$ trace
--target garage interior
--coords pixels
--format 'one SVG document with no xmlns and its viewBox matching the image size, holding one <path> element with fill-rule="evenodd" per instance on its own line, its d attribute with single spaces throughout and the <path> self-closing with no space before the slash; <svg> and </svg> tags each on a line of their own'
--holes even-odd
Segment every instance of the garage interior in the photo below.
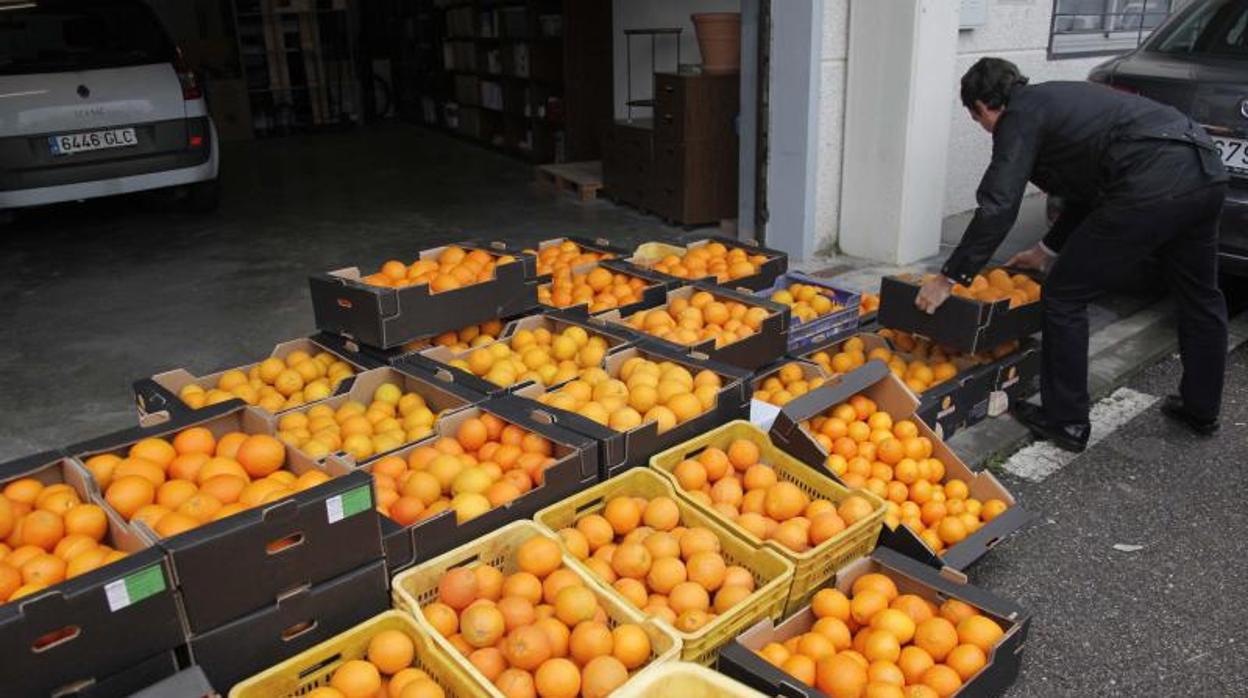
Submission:
<svg viewBox="0 0 1248 698">
<path fill-rule="evenodd" d="M 221 201 L 215 213 L 187 214 L 169 195 L 158 192 L 20 210 L 11 218 L 0 323 L 23 328 L 7 343 L 0 376 L 18 402 L 48 389 L 40 376 L 59 375 L 60 398 L 85 416 L 68 425 L 58 403 L 38 400 L 0 426 L 0 438 L 12 456 L 132 424 L 133 404 L 125 398 L 132 380 L 177 366 L 204 371 L 266 352 L 278 341 L 314 332 L 306 275 L 346 266 L 375 267 L 388 258 L 408 259 L 419 249 L 466 237 L 538 240 L 564 235 L 600 237 L 627 244 L 713 227 L 736 217 L 736 78 L 702 79 L 691 12 L 740 10 L 740 3 L 601 0 L 149 0 L 204 86 L 221 143 Z M 694 84 L 699 119 L 718 124 L 708 135 L 659 136 L 669 161 L 653 162 L 635 150 L 652 144 L 654 71 L 669 71 L 665 85 Z M 603 162 L 606 187 L 587 200 L 536 179 L 535 166 L 558 162 Z M 720 173 L 710 190 L 673 198 L 681 186 L 651 175 L 673 169 L 674 152 L 689 158 L 690 171 Z M 661 182 L 669 200 L 654 203 Z"/>
</svg>

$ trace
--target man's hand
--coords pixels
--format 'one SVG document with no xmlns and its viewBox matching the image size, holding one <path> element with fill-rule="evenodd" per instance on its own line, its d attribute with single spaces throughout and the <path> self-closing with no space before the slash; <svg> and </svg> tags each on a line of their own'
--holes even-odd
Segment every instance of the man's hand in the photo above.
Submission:
<svg viewBox="0 0 1248 698">
<path fill-rule="evenodd" d="M 933 314 L 945 301 L 951 294 L 955 282 L 942 275 L 937 275 L 923 284 L 916 298 L 915 306 L 929 314 Z"/>
<path fill-rule="evenodd" d="M 1055 254 L 1050 251 L 1041 243 L 1037 243 L 1030 248 L 1014 255 L 1007 261 L 1006 266 L 1029 270 L 1036 270 L 1042 272 L 1046 272 L 1056 258 Z"/>
</svg>

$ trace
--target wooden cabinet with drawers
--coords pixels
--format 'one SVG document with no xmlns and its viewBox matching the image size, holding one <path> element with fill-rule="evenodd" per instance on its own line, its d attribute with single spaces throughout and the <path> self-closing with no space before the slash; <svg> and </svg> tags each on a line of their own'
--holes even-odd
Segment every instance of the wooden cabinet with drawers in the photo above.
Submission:
<svg viewBox="0 0 1248 698">
<path fill-rule="evenodd" d="M 604 186 L 613 198 L 649 211 L 669 220 L 688 225 L 712 223 L 736 216 L 737 196 L 738 142 L 735 125 L 739 104 L 738 76 L 694 75 L 659 73 L 655 75 L 653 118 L 614 122 L 608 127 L 603 139 L 603 164 Z"/>
</svg>

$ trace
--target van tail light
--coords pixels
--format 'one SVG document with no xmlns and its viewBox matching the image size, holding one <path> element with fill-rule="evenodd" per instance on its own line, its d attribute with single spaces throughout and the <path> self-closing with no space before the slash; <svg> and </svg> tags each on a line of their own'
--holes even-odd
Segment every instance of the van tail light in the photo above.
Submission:
<svg viewBox="0 0 1248 698">
<path fill-rule="evenodd" d="M 201 99 L 204 96 L 202 90 L 194 73 L 187 64 L 180 48 L 176 52 L 173 66 L 180 82 L 184 100 L 189 101 Z"/>
</svg>

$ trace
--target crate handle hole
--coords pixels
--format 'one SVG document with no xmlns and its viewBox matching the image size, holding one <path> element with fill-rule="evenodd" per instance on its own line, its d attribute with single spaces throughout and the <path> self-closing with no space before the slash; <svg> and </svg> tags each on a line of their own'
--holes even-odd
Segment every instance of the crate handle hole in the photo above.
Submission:
<svg viewBox="0 0 1248 698">
<path fill-rule="evenodd" d="M 574 513 L 578 516 L 586 512 L 597 508 L 603 505 L 604 499 L 600 497 L 591 500 L 577 507 Z"/>
<path fill-rule="evenodd" d="M 45 634 L 36 639 L 31 647 L 33 651 L 37 653 L 46 651 L 69 642 L 77 638 L 81 633 L 81 627 L 74 625 L 63 627 Z"/>
<path fill-rule="evenodd" d="M 273 555 L 279 554 L 304 543 L 305 537 L 302 532 L 297 532 L 293 534 L 270 542 L 266 546 L 266 554 Z"/>
<path fill-rule="evenodd" d="M 327 667 L 339 662 L 343 659 L 341 653 L 336 653 L 311 666 L 306 668 L 299 672 L 298 677 L 301 681 L 308 677 L 319 674 Z"/>
<path fill-rule="evenodd" d="M 480 558 L 479 554 L 475 554 L 450 566 L 450 569 L 465 567 L 472 565 L 479 562 Z"/>
<path fill-rule="evenodd" d="M 281 635 L 281 639 L 285 642 L 289 642 L 305 634 L 314 630 L 318 626 L 318 621 L 314 620 L 304 621 L 293 625 L 284 630 Z"/>
</svg>

